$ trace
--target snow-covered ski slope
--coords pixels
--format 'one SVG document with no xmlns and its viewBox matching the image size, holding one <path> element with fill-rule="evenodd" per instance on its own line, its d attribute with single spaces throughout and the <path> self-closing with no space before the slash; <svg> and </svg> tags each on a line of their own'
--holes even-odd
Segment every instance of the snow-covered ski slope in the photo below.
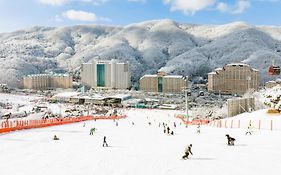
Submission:
<svg viewBox="0 0 281 175">
<path fill-rule="evenodd" d="M 245 135 L 246 129 L 227 129 L 202 126 L 201 134 L 196 134 L 196 126 L 188 127 L 181 125 L 179 119 L 174 118 L 174 111 L 146 110 L 130 110 L 126 113 L 130 116 L 126 119 L 118 121 L 118 127 L 114 121 L 88 121 L 84 128 L 82 123 L 72 124 L 39 129 L 35 129 L 16 132 L 0 135 L 0 175 L 7 175 L 108 175 L 181 175 L 185 174 L 198 175 L 202 175 L 206 174 L 211 175 L 263 175 L 267 174 L 274 175 L 279 175 L 280 171 L 281 153 L 280 148 L 281 146 L 280 131 L 266 131 L 268 130 L 255 131 L 253 135 Z M 191 143 L 193 144 L 193 156 L 188 160 L 181 160 L 185 147 Z M 163 133 L 163 127 L 158 126 L 159 122 L 166 122 L 174 131 L 176 135 L 170 136 Z M 229 134 L 236 139 L 236 146 L 227 146 L 226 141 L 225 134 Z M 110 147 L 106 148 L 102 147 L 103 136 L 107 136 L 107 141 Z M 91 127 L 96 127 L 98 131 L 92 136 L 88 135 Z M 51 140 L 55 134 L 61 139 L 57 141 Z M 177 125 L 174 129 L 173 122 L 175 121 Z M 150 127 L 148 122 L 152 122 Z"/>
</svg>

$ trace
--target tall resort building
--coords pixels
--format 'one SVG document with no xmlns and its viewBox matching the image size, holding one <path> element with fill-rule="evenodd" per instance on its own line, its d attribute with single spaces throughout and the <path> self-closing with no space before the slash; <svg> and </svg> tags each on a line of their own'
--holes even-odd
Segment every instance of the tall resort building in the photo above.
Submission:
<svg viewBox="0 0 281 175">
<path fill-rule="evenodd" d="M 81 76 L 81 80 L 83 84 L 91 87 L 95 89 L 126 89 L 130 87 L 131 85 L 131 76 L 129 68 L 129 62 L 123 63 L 114 59 L 112 60 L 94 60 L 90 63 L 86 63 L 82 64 Z"/>
<path fill-rule="evenodd" d="M 188 77 L 179 75 L 167 75 L 166 73 L 160 72 L 160 73 L 153 75 L 144 75 L 144 76 L 140 78 L 140 90 L 147 92 L 151 92 L 168 93 L 182 93 L 182 92 L 186 87 L 187 89 L 188 81 Z"/>
<path fill-rule="evenodd" d="M 208 91 L 211 92 L 220 93 L 233 94 L 237 93 L 238 94 L 242 94 L 246 92 L 247 90 L 252 89 L 258 90 L 260 81 L 260 72 L 257 70 L 252 68 L 248 65 L 243 63 L 231 63 L 233 64 L 228 64 L 226 65 L 222 68 L 218 68 L 208 74 Z"/>
</svg>

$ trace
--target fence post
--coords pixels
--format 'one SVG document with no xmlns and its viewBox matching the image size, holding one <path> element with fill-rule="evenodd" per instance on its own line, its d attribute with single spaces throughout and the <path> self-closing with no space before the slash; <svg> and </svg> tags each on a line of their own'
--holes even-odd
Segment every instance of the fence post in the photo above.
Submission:
<svg viewBox="0 0 281 175">
<path fill-rule="evenodd" d="M 238 128 L 240 128 L 240 120 L 238 120 Z"/>
<path fill-rule="evenodd" d="M 271 127 L 270 125 L 271 128 L 271 132 L 273 129 L 273 120 L 271 120 Z"/>
<path fill-rule="evenodd" d="M 233 120 L 231 120 L 231 128 L 233 128 Z"/>
<path fill-rule="evenodd" d="M 227 120 L 225 120 L 225 128 L 227 128 Z"/>
<path fill-rule="evenodd" d="M 259 131 L 261 128 L 261 120 L 259 120 Z"/>
</svg>

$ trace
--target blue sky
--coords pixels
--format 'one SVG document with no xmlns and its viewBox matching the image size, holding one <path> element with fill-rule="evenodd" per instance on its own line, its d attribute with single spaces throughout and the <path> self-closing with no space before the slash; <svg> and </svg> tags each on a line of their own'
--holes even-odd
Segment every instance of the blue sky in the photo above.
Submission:
<svg viewBox="0 0 281 175">
<path fill-rule="evenodd" d="M 223 24 L 236 21 L 243 21 L 257 25 L 270 25 L 281 26 L 281 0 L 0 0 L 0 32 L 9 32 L 34 26 L 60 26 L 82 24 L 95 24 L 118 25 L 124 25 L 148 20 L 168 18 L 183 23 L 210 24 Z"/>
</svg>

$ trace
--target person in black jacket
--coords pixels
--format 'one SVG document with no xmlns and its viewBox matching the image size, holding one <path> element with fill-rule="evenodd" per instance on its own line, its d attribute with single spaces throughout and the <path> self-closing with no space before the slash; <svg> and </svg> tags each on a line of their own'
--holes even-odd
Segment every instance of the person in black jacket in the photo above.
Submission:
<svg viewBox="0 0 281 175">
<path fill-rule="evenodd" d="M 227 144 L 230 145 L 234 145 L 235 138 L 230 137 L 227 133 L 226 135 L 227 139 Z"/>
<path fill-rule="evenodd" d="M 103 148 L 104 146 L 108 147 L 108 145 L 106 141 L 106 136 L 104 136 L 103 143 Z"/>
<path fill-rule="evenodd" d="M 188 159 L 189 154 L 193 155 L 192 150 L 191 152 L 192 144 L 191 144 L 186 148 L 185 153 L 185 155 L 181 158 L 186 159 Z"/>
</svg>

